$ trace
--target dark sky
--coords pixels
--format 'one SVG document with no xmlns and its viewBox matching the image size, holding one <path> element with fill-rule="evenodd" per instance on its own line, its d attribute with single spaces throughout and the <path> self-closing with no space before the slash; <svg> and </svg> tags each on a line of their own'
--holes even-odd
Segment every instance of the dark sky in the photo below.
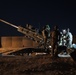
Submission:
<svg viewBox="0 0 76 75">
<path fill-rule="evenodd" d="M 71 0 L 39 0 L 41 1 L 37 0 L 14 0 L 16 1 L 12 0 L 7 0 L 3 1 L 4 0 L 0 1 L 0 18 L 5 20 L 18 26 L 20 25 L 21 26 L 25 27 L 25 26 L 27 23 L 32 25 L 37 28 L 42 28 L 44 25 L 49 24 L 51 28 L 51 31 L 53 27 L 56 23 L 58 25 L 60 30 L 65 29 L 63 28 L 67 29 L 69 27 L 71 31 L 75 36 L 76 34 L 76 3 Z M 15 35 L 19 36 L 17 35 L 23 35 L 20 33 L 14 28 L 1 22 L 0 23 L 0 36 L 4 36 L 8 35 L 11 36 Z"/>
</svg>

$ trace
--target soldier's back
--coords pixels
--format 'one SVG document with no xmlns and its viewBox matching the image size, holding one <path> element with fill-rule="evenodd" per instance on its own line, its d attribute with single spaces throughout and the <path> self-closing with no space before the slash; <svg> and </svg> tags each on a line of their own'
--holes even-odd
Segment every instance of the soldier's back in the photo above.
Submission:
<svg viewBox="0 0 76 75">
<path fill-rule="evenodd" d="M 59 34 L 60 35 L 58 30 L 53 30 L 51 33 L 51 37 L 54 38 L 58 38 Z"/>
</svg>

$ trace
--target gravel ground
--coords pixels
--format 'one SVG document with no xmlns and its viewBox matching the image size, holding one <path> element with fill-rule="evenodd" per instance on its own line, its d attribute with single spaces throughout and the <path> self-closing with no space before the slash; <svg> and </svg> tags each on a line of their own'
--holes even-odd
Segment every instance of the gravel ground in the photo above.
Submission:
<svg viewBox="0 0 76 75">
<path fill-rule="evenodd" d="M 39 55 L 35 56 L 2 56 L 4 57 L 0 56 L 0 75 L 76 75 L 76 63 L 71 57 L 69 58 L 54 58 L 49 55 Z"/>
</svg>

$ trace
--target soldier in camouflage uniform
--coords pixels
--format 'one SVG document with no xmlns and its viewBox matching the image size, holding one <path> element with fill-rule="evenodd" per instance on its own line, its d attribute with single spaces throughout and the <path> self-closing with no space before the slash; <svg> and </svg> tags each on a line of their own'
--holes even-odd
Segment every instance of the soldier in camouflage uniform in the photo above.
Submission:
<svg viewBox="0 0 76 75">
<path fill-rule="evenodd" d="M 54 26 L 54 30 L 51 32 L 51 46 L 52 46 L 52 51 L 51 51 L 51 55 L 54 56 L 56 55 L 57 56 L 57 48 L 58 48 L 58 43 L 60 39 L 60 33 L 59 30 L 57 26 Z M 56 53 L 55 53 L 55 49 L 56 49 Z M 54 54 L 56 54 L 54 55 Z"/>
<path fill-rule="evenodd" d="M 50 37 L 50 27 L 51 26 L 47 25 L 43 28 L 42 33 L 44 40 L 44 48 L 46 48 L 48 38 Z"/>
</svg>

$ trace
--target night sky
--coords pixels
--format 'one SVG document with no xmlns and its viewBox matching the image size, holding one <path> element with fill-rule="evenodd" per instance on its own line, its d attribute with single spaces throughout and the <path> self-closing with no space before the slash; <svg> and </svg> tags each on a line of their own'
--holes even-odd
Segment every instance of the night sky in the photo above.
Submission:
<svg viewBox="0 0 76 75">
<path fill-rule="evenodd" d="M 67 29 L 69 26 L 71 33 L 72 31 L 72 34 L 76 35 L 76 2 L 74 2 L 71 0 L 39 0 L 41 1 L 37 0 L 14 0 L 16 1 L 12 0 L 7 0 L 3 1 L 4 0 L 0 1 L 0 18 L 5 20 L 18 26 L 23 26 L 24 28 L 27 23 L 32 25 L 37 28 L 42 28 L 44 25 L 49 24 L 51 28 L 52 31 L 54 25 L 58 25 L 61 32 L 62 29 Z M 8 25 L 1 22 L 0 23 L 0 36 L 8 36 L 6 35 L 12 36 L 14 36 L 23 35 L 20 33 L 14 28 Z"/>
</svg>

